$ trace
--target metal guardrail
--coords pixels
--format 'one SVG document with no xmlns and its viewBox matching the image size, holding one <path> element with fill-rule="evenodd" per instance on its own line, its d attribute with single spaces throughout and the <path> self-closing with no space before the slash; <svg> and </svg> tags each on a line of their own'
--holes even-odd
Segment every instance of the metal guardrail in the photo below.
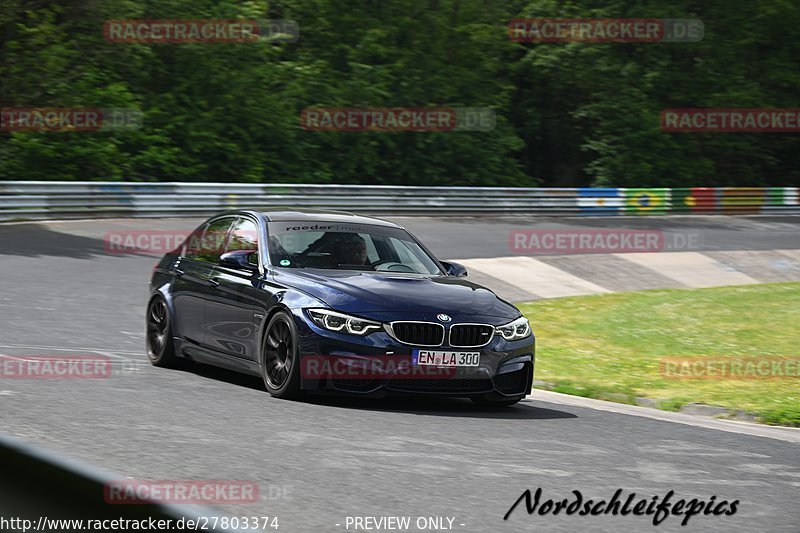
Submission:
<svg viewBox="0 0 800 533">
<path fill-rule="evenodd" d="M 377 214 L 442 215 L 477 214 L 521 214 L 546 216 L 603 215 L 724 214 L 800 214 L 797 187 L 741 188 L 572 188 L 453 187 L 284 184 L 196 183 L 65 182 L 53 181 L 0 181 L 0 220 L 72 218 L 197 216 L 238 208 L 267 208 L 287 206 L 335 209 Z"/>
</svg>

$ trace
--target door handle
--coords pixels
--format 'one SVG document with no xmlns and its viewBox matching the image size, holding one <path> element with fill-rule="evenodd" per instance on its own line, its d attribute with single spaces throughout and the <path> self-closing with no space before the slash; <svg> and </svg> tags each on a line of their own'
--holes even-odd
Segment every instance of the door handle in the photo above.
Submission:
<svg viewBox="0 0 800 533">
<path fill-rule="evenodd" d="M 175 275 L 178 277 L 182 277 L 185 273 L 185 272 L 177 268 L 175 270 L 174 268 Z"/>
<path fill-rule="evenodd" d="M 219 282 L 213 279 L 209 279 L 208 282 L 211 287 L 214 288 L 218 287 L 220 284 Z"/>
</svg>

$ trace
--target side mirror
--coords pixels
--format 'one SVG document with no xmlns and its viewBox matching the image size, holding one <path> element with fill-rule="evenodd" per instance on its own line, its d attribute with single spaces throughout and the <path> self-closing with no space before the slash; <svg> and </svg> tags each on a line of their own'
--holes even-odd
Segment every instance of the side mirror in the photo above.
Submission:
<svg viewBox="0 0 800 533">
<path fill-rule="evenodd" d="M 467 277 L 467 271 L 465 267 L 461 264 L 449 261 L 441 261 L 442 265 L 445 267 L 446 271 L 449 276 L 460 277 Z"/>
<path fill-rule="evenodd" d="M 220 256 L 219 265 L 230 268 L 240 270 L 247 270 L 254 271 L 258 270 L 257 257 L 254 255 L 258 252 L 254 250 L 237 250 L 225 253 Z M 255 263 L 250 261 L 255 259 Z"/>
</svg>

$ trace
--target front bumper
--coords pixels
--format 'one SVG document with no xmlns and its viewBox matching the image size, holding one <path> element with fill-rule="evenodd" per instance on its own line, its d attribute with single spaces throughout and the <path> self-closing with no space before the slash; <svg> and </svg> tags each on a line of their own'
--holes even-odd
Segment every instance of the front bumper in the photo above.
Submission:
<svg viewBox="0 0 800 533">
<path fill-rule="evenodd" d="M 507 400 L 520 398 L 530 394 L 535 363 L 535 339 L 532 335 L 525 339 L 509 342 L 497 334 L 488 345 L 478 348 L 452 348 L 447 345 L 428 349 L 481 352 L 479 367 L 446 368 L 446 375 L 416 375 L 411 366 L 412 350 L 416 347 L 398 342 L 384 331 L 378 331 L 364 337 L 325 330 L 308 321 L 301 312 L 294 316 L 297 324 L 301 368 L 308 368 L 311 359 L 328 361 L 327 370 L 334 368 L 338 371 L 318 373 L 301 372 L 301 386 L 304 390 L 343 393 L 362 396 L 380 397 L 395 393 L 402 394 L 465 397 L 481 397 L 491 400 Z M 386 372 L 363 372 L 365 361 L 378 362 L 386 361 L 389 368 Z M 340 370 L 354 368 L 353 372 Z"/>
</svg>

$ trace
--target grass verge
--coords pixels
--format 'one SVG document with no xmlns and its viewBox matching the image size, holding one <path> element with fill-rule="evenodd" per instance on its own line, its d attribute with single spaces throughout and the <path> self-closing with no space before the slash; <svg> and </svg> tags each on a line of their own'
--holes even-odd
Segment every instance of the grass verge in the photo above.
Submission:
<svg viewBox="0 0 800 533">
<path fill-rule="evenodd" d="M 800 426 L 800 378 L 796 376 L 800 345 L 800 282 L 700 289 L 657 290 L 537 301 L 518 305 L 530 320 L 537 337 L 536 379 L 553 384 L 549 388 L 559 392 L 632 403 L 635 397 L 654 398 L 658 407 L 674 411 L 693 401 L 754 414 L 765 424 Z M 662 373 L 661 359 L 666 357 L 699 357 L 794 358 L 795 363 L 783 366 L 795 377 L 784 376 L 771 379 L 703 379 L 669 378 Z"/>
</svg>

